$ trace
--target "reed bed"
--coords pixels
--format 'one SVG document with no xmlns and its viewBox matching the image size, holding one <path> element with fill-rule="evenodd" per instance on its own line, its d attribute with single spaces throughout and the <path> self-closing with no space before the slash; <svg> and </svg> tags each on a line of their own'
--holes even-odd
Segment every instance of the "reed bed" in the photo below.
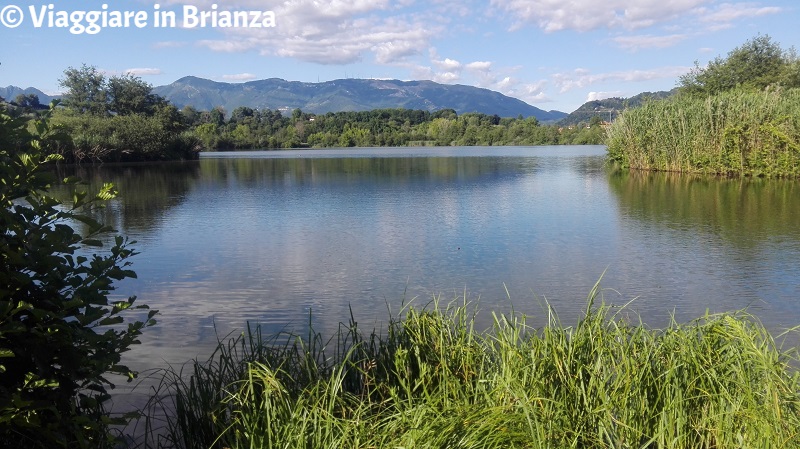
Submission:
<svg viewBox="0 0 800 449">
<path fill-rule="evenodd" d="M 709 314 L 688 323 L 671 322 L 665 329 L 650 329 L 625 310 L 604 305 L 595 286 L 582 319 L 574 326 L 563 326 L 551 309 L 547 326 L 532 328 L 519 314 L 493 314 L 493 325 L 486 332 L 475 329 L 477 307 L 461 297 L 447 304 L 437 301 L 419 309 L 409 305 L 383 329 L 363 333 L 353 319 L 331 339 L 323 339 L 319 334 L 263 336 L 257 327 L 230 341 L 222 342 L 211 359 L 186 365 L 187 372 L 169 371 L 156 403 L 168 411 L 164 423 L 148 422 L 152 435 L 142 446 L 186 448 L 748 448 L 800 448 L 800 384 L 794 351 L 783 351 L 756 318 L 745 312 Z"/>
<path fill-rule="evenodd" d="M 626 168 L 649 170 L 745 176 L 786 177 L 800 177 L 800 89 L 774 89 L 762 91 L 735 90 L 703 98 L 680 94 L 664 100 L 648 102 L 638 108 L 627 110 L 621 114 L 608 130 L 607 139 L 609 158 Z"/>
</svg>

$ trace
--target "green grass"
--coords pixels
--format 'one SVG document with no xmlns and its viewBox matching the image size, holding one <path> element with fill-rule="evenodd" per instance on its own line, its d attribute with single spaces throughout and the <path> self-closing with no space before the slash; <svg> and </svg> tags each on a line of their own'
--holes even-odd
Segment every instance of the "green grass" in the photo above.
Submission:
<svg viewBox="0 0 800 449">
<path fill-rule="evenodd" d="M 782 351 L 757 319 L 745 312 L 705 316 L 688 323 L 671 322 L 665 329 L 650 329 L 626 310 L 594 303 L 598 295 L 597 286 L 590 296 L 585 316 L 574 326 L 563 326 L 551 309 L 547 326 L 533 329 L 522 315 L 493 315 L 493 326 L 485 331 L 476 330 L 476 307 L 461 297 L 446 305 L 436 300 L 424 308 L 408 307 L 384 329 L 364 333 L 353 320 L 328 341 L 312 331 L 304 337 L 287 334 L 263 336 L 257 327 L 221 345 L 209 360 L 186 365 L 187 372 L 167 371 L 160 400 L 168 415 L 160 425 L 160 437 L 148 440 L 149 447 L 208 448 L 784 448 L 800 447 L 800 385 L 794 352 Z"/>
<path fill-rule="evenodd" d="M 606 142 L 610 159 L 627 168 L 636 169 L 730 175 L 781 177 L 800 177 L 800 89 L 774 89 L 760 92 L 737 90 L 703 98 L 679 95 L 663 100 L 648 102 L 638 108 L 626 110 L 609 128 Z"/>
</svg>

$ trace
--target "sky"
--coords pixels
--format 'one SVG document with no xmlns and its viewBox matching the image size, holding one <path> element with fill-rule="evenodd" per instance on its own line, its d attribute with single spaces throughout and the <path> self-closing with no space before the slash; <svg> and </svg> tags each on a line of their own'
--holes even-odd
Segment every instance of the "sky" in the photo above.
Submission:
<svg viewBox="0 0 800 449">
<path fill-rule="evenodd" d="M 800 3 L 795 0 L 724 1 L 710 0 L 506 0 L 471 1 L 419 0 L 178 0 L 53 0 L 49 2 L 5 0 L 0 6 L 0 86 L 35 87 L 51 95 L 61 92 L 59 81 L 65 69 L 88 64 L 111 76 L 130 73 L 157 87 L 189 75 L 225 82 L 241 82 L 270 78 L 315 82 L 347 78 L 370 78 L 437 81 L 441 83 L 470 85 L 490 89 L 519 99 L 541 109 L 571 112 L 587 101 L 615 97 L 628 97 L 647 91 L 669 90 L 697 63 L 702 66 L 760 34 L 766 34 L 786 49 L 800 44 Z M 225 20 L 234 10 L 249 18 L 235 26 Z M 87 19 L 93 10 L 99 17 L 98 26 L 91 30 Z M 208 14 L 204 27 L 200 20 L 202 12 Z"/>
</svg>

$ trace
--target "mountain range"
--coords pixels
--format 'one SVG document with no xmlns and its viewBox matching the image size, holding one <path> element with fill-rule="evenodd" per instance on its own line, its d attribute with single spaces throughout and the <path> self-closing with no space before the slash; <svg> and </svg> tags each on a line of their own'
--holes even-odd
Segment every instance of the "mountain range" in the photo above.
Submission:
<svg viewBox="0 0 800 449">
<path fill-rule="evenodd" d="M 454 109 L 458 114 L 477 112 L 504 117 L 536 117 L 541 123 L 554 123 L 565 126 L 588 122 L 595 115 L 608 122 L 626 108 L 635 107 L 649 99 L 660 99 L 673 95 L 676 91 L 645 92 L 629 98 L 611 98 L 587 102 L 570 114 L 558 111 L 545 111 L 514 98 L 486 89 L 463 85 L 442 84 L 429 81 L 409 81 L 366 79 L 343 79 L 318 83 L 297 82 L 274 78 L 242 83 L 226 83 L 191 76 L 187 76 L 167 85 L 154 87 L 153 92 L 165 98 L 177 107 L 192 106 L 199 110 L 209 110 L 221 105 L 228 113 L 241 106 L 288 112 L 297 108 L 305 112 L 320 114 L 342 111 L 363 111 L 385 108 L 400 108 L 432 111 L 449 108 Z M 0 97 L 12 102 L 18 94 L 37 94 L 41 104 L 45 105 L 59 96 L 50 96 L 35 88 L 8 87 L 0 87 Z"/>
<path fill-rule="evenodd" d="M 0 87 L 0 97 L 5 99 L 10 102 L 14 100 L 18 95 L 22 94 L 26 95 L 33 94 L 37 95 L 41 104 L 46 105 L 50 103 L 54 99 L 59 97 L 47 95 L 38 89 L 30 87 L 24 89 L 16 86 L 8 86 L 6 87 Z"/>
<path fill-rule="evenodd" d="M 598 116 L 604 121 L 610 122 L 620 113 L 627 108 L 634 108 L 640 106 L 644 101 L 663 99 L 672 96 L 677 92 L 677 87 L 669 91 L 644 92 L 628 98 L 614 97 L 601 100 L 589 101 L 556 123 L 560 126 L 576 125 L 580 123 L 588 123 L 593 116 Z"/>
<path fill-rule="evenodd" d="M 517 99 L 486 89 L 463 85 L 440 84 L 430 81 L 411 81 L 364 79 L 344 79 L 315 83 L 298 82 L 274 78 L 240 83 L 228 83 L 188 76 L 167 85 L 154 88 L 153 92 L 167 99 L 178 108 L 190 105 L 200 110 L 208 110 L 220 105 L 228 112 L 240 106 L 253 108 L 289 111 L 298 108 L 305 112 L 319 114 L 342 111 L 363 111 L 386 108 L 400 108 L 433 111 L 448 108 L 454 109 L 458 113 L 477 112 L 504 117 L 534 117 L 543 122 L 554 122 L 568 116 L 563 112 L 542 110 Z"/>
</svg>

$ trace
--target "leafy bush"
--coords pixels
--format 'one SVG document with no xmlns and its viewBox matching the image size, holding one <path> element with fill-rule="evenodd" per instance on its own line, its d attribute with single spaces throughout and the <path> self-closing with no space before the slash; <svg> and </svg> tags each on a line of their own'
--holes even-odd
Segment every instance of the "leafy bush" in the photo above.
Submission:
<svg viewBox="0 0 800 449">
<path fill-rule="evenodd" d="M 166 160 L 189 160 L 197 158 L 198 151 L 202 146 L 200 139 L 189 134 L 176 131 L 162 117 L 137 114 L 121 115 L 110 117 L 100 117 L 89 115 L 76 115 L 68 111 L 60 111 L 53 120 L 64 127 L 72 141 L 61 147 L 60 153 L 68 160 L 78 162 L 85 160 L 123 162 Z"/>
<path fill-rule="evenodd" d="M 75 187 L 72 204 L 63 204 L 47 194 L 51 179 L 42 166 L 60 156 L 46 155 L 42 149 L 51 130 L 47 117 L 35 123 L 35 137 L 25 130 L 26 124 L 0 111 L 0 136 L 14 136 L 18 148 L 0 147 L 0 447 L 50 448 L 55 447 L 110 447 L 113 441 L 109 426 L 125 422 L 126 417 L 111 419 L 105 408 L 113 384 L 106 375 L 117 374 L 132 379 L 136 374 L 121 363 L 121 354 L 137 343 L 143 329 L 154 324 L 155 311 L 145 312 L 146 306 L 134 305 L 135 297 L 113 302 L 109 297 L 116 281 L 135 277 L 128 259 L 135 254 L 125 238 L 117 236 L 106 255 L 90 255 L 86 248 L 103 246 L 99 238 L 112 230 L 81 213 L 88 208 L 95 208 L 116 195 L 113 186 L 107 183 L 94 197 L 78 189 L 78 179 L 64 180 Z M 126 322 L 120 312 L 141 309 L 142 321 Z M 72 227 L 80 222 L 87 227 L 82 236 Z"/>
</svg>

